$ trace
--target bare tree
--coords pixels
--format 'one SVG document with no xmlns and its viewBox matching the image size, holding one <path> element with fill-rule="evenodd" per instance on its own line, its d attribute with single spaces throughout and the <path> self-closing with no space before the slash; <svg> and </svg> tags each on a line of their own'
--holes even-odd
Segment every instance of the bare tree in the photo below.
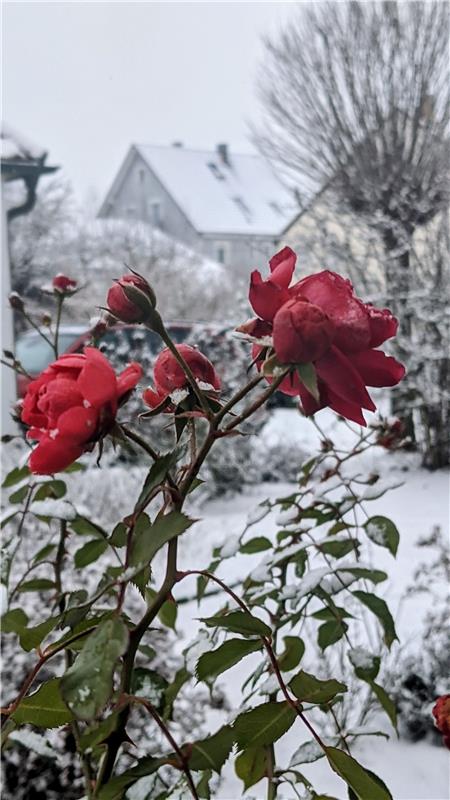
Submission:
<svg viewBox="0 0 450 800">
<path fill-rule="evenodd" d="M 414 234 L 449 206 L 449 128 L 450 72 L 449 49 L 450 8 L 447 2 L 389 2 L 317 3 L 299 8 L 298 15 L 277 39 L 267 40 L 264 64 L 259 86 L 264 116 L 254 136 L 259 147 L 297 188 L 300 201 L 310 200 L 319 191 L 333 194 L 343 213 L 354 214 L 379 237 L 383 253 L 380 264 L 386 289 L 386 300 L 401 316 L 404 343 L 412 343 L 414 305 L 410 302 L 413 274 L 411 264 Z M 409 418 L 409 433 L 414 436 L 409 382 L 397 393 L 397 409 Z M 406 356 L 411 347 L 400 346 L 399 356 Z M 427 266 L 437 265 L 430 257 Z"/>
</svg>

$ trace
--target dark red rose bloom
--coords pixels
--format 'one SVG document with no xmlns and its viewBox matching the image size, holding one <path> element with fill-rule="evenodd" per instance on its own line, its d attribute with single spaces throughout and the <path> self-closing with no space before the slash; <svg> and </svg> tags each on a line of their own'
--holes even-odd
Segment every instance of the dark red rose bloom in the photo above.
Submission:
<svg viewBox="0 0 450 800">
<path fill-rule="evenodd" d="M 122 276 L 110 289 L 107 296 L 107 303 L 109 311 L 117 318 L 126 323 L 140 322 L 145 320 L 147 315 L 141 306 L 129 299 L 126 295 L 123 289 L 124 286 L 133 286 L 140 290 L 147 298 L 151 306 L 154 307 L 156 302 L 153 291 L 147 281 L 143 277 L 133 273 Z"/>
<path fill-rule="evenodd" d="M 53 363 L 35 380 L 29 384 L 24 400 L 21 415 L 22 421 L 30 426 L 27 437 L 39 442 L 30 457 L 29 465 L 32 472 L 39 474 L 51 474 L 63 470 L 73 462 L 95 442 L 106 434 L 113 425 L 119 404 L 136 385 L 142 375 L 142 368 L 138 363 L 131 363 L 118 377 L 104 355 L 96 348 L 86 347 L 83 354 L 65 354 Z"/>
<path fill-rule="evenodd" d="M 73 291 L 77 286 L 77 281 L 70 278 L 61 273 L 54 277 L 52 281 L 52 285 L 54 290 L 60 293 L 64 293 Z"/>
<path fill-rule="evenodd" d="M 144 391 L 143 396 L 144 402 L 153 409 L 166 402 L 165 410 L 172 411 L 177 402 L 171 403 L 167 402 L 174 393 L 186 391 L 186 396 L 189 389 L 189 382 L 185 373 L 173 354 L 169 349 L 165 348 L 157 357 L 154 367 L 154 389 L 150 388 Z M 189 345 L 179 344 L 177 349 L 189 367 L 200 388 L 207 393 L 210 392 L 214 393 L 220 391 L 221 382 L 211 362 L 199 351 Z"/>
<path fill-rule="evenodd" d="M 435 724 L 438 729 L 443 735 L 443 741 L 447 748 L 450 749 L 450 694 L 446 694 L 438 698 L 432 710 L 432 713 L 435 719 Z"/>
<path fill-rule="evenodd" d="M 304 413 L 311 414 L 326 406 L 352 421 L 365 425 L 362 409 L 376 410 L 365 386 L 381 387 L 394 386 L 404 377 L 405 369 L 398 361 L 375 349 L 397 333 L 398 322 L 388 309 L 377 309 L 356 297 L 350 281 L 328 270 L 306 277 L 290 286 L 297 255 L 287 246 L 269 261 L 271 273 L 267 280 L 263 281 L 259 272 L 252 272 L 248 299 L 259 318 L 248 322 L 238 330 L 262 340 L 261 346 L 254 344 L 253 357 L 261 369 L 264 356 L 274 352 L 280 365 L 292 365 L 310 362 L 314 364 L 318 381 L 319 402 L 312 396 L 293 369 L 279 387 L 280 391 L 293 396 L 299 395 Z M 268 338 L 272 332 L 272 348 L 268 348 Z"/>
</svg>

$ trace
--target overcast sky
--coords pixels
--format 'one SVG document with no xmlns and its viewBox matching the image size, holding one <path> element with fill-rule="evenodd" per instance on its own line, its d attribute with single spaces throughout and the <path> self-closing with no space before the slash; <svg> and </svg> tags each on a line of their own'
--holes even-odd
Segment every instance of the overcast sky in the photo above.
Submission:
<svg viewBox="0 0 450 800">
<path fill-rule="evenodd" d="M 232 149 L 248 152 L 252 150 L 247 123 L 259 113 L 255 90 L 256 71 L 262 56 L 261 34 L 274 34 L 297 8 L 292 2 L 238 2 L 164 3 L 80 2 L 9 2 L 3 4 L 3 117 L 14 127 L 49 151 L 49 162 L 61 165 L 74 186 L 78 200 L 86 199 L 92 186 L 101 198 L 115 174 L 131 142 L 167 144 L 179 139 L 187 146 L 209 148 L 226 141 Z"/>
</svg>

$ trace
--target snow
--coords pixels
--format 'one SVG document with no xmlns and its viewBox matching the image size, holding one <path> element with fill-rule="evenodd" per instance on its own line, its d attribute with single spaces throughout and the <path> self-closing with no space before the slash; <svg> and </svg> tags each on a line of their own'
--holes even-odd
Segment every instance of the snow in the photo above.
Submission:
<svg viewBox="0 0 450 800">
<path fill-rule="evenodd" d="M 266 161 L 261 156 L 229 153 L 230 166 L 224 165 L 215 151 L 192 150 L 182 147 L 163 147 L 142 144 L 134 146 L 199 232 L 215 234 L 248 234 L 275 235 L 280 233 L 298 212 L 298 206 L 292 195 L 279 181 Z"/>
<path fill-rule="evenodd" d="M 66 500 L 48 499 L 47 500 L 37 501 L 33 501 L 30 506 L 30 510 L 34 515 L 53 517 L 68 521 L 74 520 L 77 516 L 77 512 L 70 502 Z"/>
<path fill-rule="evenodd" d="M 361 647 L 353 648 L 349 651 L 349 656 L 350 660 L 354 667 L 362 669 L 367 670 L 372 668 L 374 663 L 374 656 L 368 651 Z"/>
</svg>

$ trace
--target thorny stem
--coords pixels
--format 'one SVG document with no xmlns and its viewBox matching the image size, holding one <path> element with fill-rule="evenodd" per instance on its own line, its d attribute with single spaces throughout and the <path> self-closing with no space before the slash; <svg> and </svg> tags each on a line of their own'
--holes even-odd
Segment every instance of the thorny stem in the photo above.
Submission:
<svg viewBox="0 0 450 800">
<path fill-rule="evenodd" d="M 180 763 L 181 768 L 185 774 L 190 790 L 195 800 L 198 800 L 198 794 L 191 773 L 189 769 L 188 762 L 186 758 L 164 722 L 150 702 L 141 697 L 129 696 L 128 699 L 135 703 L 142 705 L 150 714 L 177 755 Z"/>
<path fill-rule="evenodd" d="M 289 369 L 282 372 L 258 398 L 230 423 L 225 427 L 225 431 L 231 431 L 252 415 L 259 408 L 265 403 L 276 390 L 289 372 Z"/>
<path fill-rule="evenodd" d="M 55 358 L 58 358 L 59 352 L 58 348 L 59 334 L 59 330 L 60 326 L 62 309 L 64 300 L 64 295 L 57 295 L 57 310 L 55 328 L 54 340 L 53 347 Z"/>
<path fill-rule="evenodd" d="M 51 339 L 44 334 L 40 328 L 24 310 L 22 313 L 25 318 L 31 326 L 39 335 L 43 339 L 48 343 L 55 353 L 55 348 L 54 343 Z"/>
</svg>

